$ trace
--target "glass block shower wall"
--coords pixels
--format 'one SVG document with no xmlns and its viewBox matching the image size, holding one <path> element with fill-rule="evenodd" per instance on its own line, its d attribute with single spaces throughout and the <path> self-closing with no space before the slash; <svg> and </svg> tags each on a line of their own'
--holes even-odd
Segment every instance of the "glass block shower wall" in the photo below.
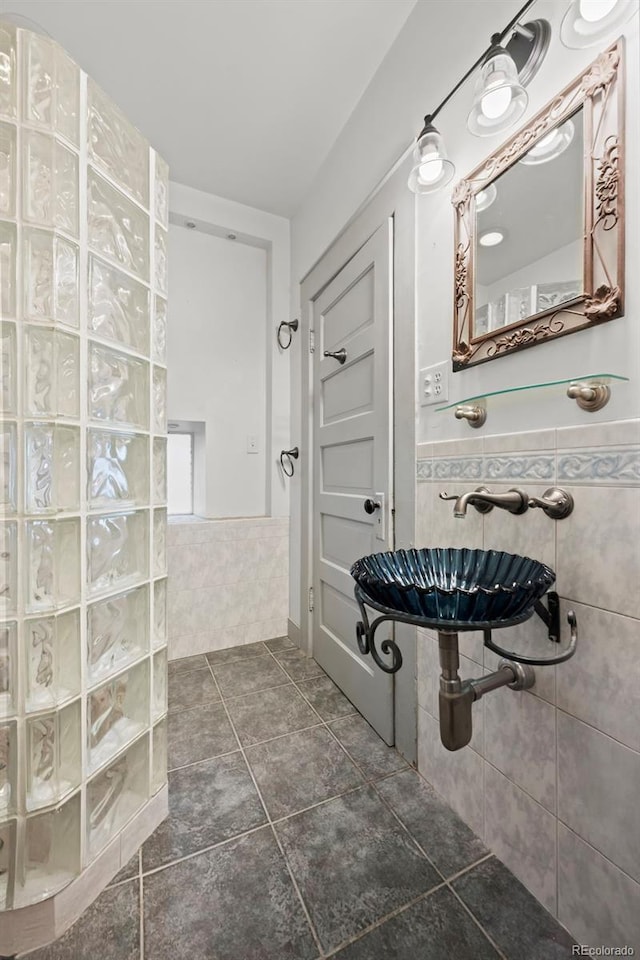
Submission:
<svg viewBox="0 0 640 960">
<path fill-rule="evenodd" d="M 19 908 L 55 894 L 83 871 L 166 782 L 166 403 L 165 337 L 167 280 L 168 167 L 91 79 L 51 40 L 0 22 L 0 467 L 0 909 Z"/>
</svg>

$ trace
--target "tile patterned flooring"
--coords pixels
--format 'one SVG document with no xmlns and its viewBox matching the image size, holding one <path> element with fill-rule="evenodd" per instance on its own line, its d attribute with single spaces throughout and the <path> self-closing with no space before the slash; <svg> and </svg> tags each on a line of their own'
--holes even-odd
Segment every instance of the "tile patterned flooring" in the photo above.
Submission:
<svg viewBox="0 0 640 960">
<path fill-rule="evenodd" d="M 28 955 L 31 960 L 245 960 L 484 960 L 566 960 L 574 941 L 395 750 L 386 746 L 314 661 L 304 657 L 286 637 L 172 662 L 169 668 L 169 760 L 170 816 L 89 910 L 58 942 Z"/>
</svg>

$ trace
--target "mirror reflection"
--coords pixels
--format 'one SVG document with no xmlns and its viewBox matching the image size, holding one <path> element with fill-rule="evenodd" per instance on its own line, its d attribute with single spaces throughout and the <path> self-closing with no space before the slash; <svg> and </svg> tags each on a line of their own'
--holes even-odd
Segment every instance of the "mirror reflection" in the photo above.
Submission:
<svg viewBox="0 0 640 960">
<path fill-rule="evenodd" d="M 477 194 L 475 200 L 475 313 L 473 335 L 477 337 L 513 323 L 518 323 L 583 295 L 584 203 L 583 116 L 581 110 L 532 145 L 525 155 Z"/>
</svg>

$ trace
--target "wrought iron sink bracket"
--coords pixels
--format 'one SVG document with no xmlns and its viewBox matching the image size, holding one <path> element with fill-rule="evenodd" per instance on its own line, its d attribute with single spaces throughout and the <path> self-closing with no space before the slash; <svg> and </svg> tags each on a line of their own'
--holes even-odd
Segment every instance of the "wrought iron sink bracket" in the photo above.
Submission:
<svg viewBox="0 0 640 960">
<path fill-rule="evenodd" d="M 567 615 L 567 621 L 570 631 L 570 642 L 565 650 L 549 657 L 543 658 L 530 657 L 523 654 L 517 654 L 493 642 L 491 629 L 483 629 L 484 639 L 484 645 L 498 655 L 526 665 L 537 666 L 546 666 L 555 665 L 569 660 L 575 653 L 578 639 L 577 618 L 574 610 L 568 610 Z M 545 595 L 548 604 L 546 608 L 540 599 L 535 601 L 532 611 L 537 614 L 547 627 L 549 642 L 560 644 L 561 638 L 560 602 L 556 591 L 548 591 Z"/>
<path fill-rule="evenodd" d="M 375 662 L 384 672 L 392 674 L 397 672 L 403 665 L 402 653 L 393 638 L 384 639 L 380 645 L 381 652 L 392 659 L 389 663 L 382 659 L 375 644 L 375 633 L 383 623 L 394 621 L 443 632 L 442 621 L 432 621 L 420 616 L 405 614 L 393 608 L 389 608 L 373 600 L 356 583 L 354 591 L 362 619 L 356 625 L 356 634 L 359 651 L 364 655 L 371 655 Z M 513 661 L 534 666 L 546 666 L 564 662 L 574 655 L 577 644 L 577 619 L 573 610 L 568 610 L 567 617 L 571 639 L 567 649 L 551 658 L 535 658 L 509 651 L 495 644 L 492 638 L 492 628 L 489 624 L 461 622 L 452 622 L 447 625 L 449 633 L 482 631 L 485 645 L 494 652 Z M 546 595 L 548 608 L 538 599 L 533 606 L 517 617 L 500 623 L 500 629 L 527 621 L 535 612 L 548 628 L 548 639 L 556 644 L 561 642 L 560 605 L 557 591 L 548 591 Z M 370 621 L 364 604 L 380 612 L 382 616 Z"/>
<path fill-rule="evenodd" d="M 381 642 L 381 651 L 392 658 L 390 663 L 383 660 L 375 645 L 375 634 L 379 626 L 384 622 L 395 621 L 410 623 L 417 622 L 419 618 L 407 618 L 398 612 L 373 603 L 356 583 L 354 591 L 362 619 L 356 625 L 356 634 L 359 651 L 364 655 L 370 654 L 380 669 L 386 673 L 394 674 L 401 668 L 403 661 L 400 649 L 392 638 L 387 638 Z M 370 623 L 364 602 L 375 609 L 383 611 L 384 615 L 377 618 Z"/>
<path fill-rule="evenodd" d="M 356 584 L 354 590 L 362 618 L 356 625 L 357 646 L 363 655 L 370 654 L 380 669 L 389 674 L 394 674 L 401 668 L 403 661 L 401 650 L 392 638 L 386 638 L 380 645 L 380 650 L 389 660 L 385 661 L 378 650 L 375 640 L 376 631 L 383 623 L 396 621 L 438 631 L 440 665 L 441 669 L 439 703 L 441 741 L 448 750 L 455 751 L 468 744 L 472 735 L 472 704 L 493 690 L 506 686 L 514 690 L 527 689 L 535 683 L 534 665 L 551 665 L 565 661 L 574 655 L 577 644 L 577 617 L 571 609 L 567 615 L 571 638 L 566 650 L 549 659 L 532 658 L 500 648 L 492 640 L 492 629 L 489 624 L 461 622 L 447 623 L 448 630 L 442 630 L 442 621 L 431 621 L 419 616 L 405 614 L 374 601 Z M 505 658 L 500 661 L 497 671 L 476 679 L 461 680 L 459 672 L 458 632 L 467 632 L 482 630 L 485 646 Z M 548 609 L 539 600 L 520 616 L 500 623 L 500 628 L 516 625 L 529 619 L 535 612 L 547 626 L 550 641 L 560 643 L 560 605 L 556 591 L 548 591 Z M 383 614 L 370 621 L 364 604 Z"/>
<path fill-rule="evenodd" d="M 364 655 L 370 654 L 380 669 L 389 674 L 395 673 L 402 667 L 403 661 L 402 654 L 396 642 L 391 638 L 384 639 L 379 646 L 382 653 L 391 657 L 391 662 L 384 662 L 376 646 L 375 635 L 377 630 L 383 623 L 392 621 L 405 623 L 419 627 L 442 631 L 442 621 L 432 621 L 421 616 L 403 613 L 394 608 L 387 607 L 369 597 L 356 582 L 354 589 L 354 594 L 359 607 L 362 619 L 356 625 L 356 636 L 359 650 Z M 481 631 L 490 625 L 481 622 L 470 624 L 466 621 L 452 622 L 447 625 L 450 632 Z M 518 624 L 529 619 L 534 610 L 530 609 L 513 619 L 502 621 L 499 626 L 504 627 Z M 383 614 L 370 622 L 365 605 Z"/>
</svg>

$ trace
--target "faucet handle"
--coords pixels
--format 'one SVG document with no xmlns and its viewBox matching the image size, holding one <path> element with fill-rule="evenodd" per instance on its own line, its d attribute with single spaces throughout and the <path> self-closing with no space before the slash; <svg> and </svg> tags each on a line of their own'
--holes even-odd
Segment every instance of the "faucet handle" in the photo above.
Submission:
<svg viewBox="0 0 640 960">
<path fill-rule="evenodd" d="M 555 487 L 551 487 L 546 490 L 541 497 L 529 497 L 528 504 L 531 508 L 540 507 L 549 518 L 557 520 L 563 519 L 570 515 L 574 507 L 574 500 L 571 494 L 561 488 Z"/>
</svg>

